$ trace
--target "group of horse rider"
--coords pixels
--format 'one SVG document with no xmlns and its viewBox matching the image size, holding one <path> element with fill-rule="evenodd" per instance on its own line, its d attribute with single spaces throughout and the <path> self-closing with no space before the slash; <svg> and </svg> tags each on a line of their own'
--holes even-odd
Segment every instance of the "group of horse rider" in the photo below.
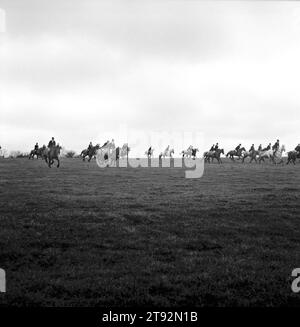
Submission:
<svg viewBox="0 0 300 327">
<path fill-rule="evenodd" d="M 48 144 L 47 148 L 46 146 L 45 144 L 44 144 L 41 149 L 44 149 L 42 150 L 47 149 L 45 148 L 51 149 L 51 148 L 56 146 L 56 142 L 54 138 L 55 137 L 52 137 Z M 38 142 L 37 142 L 34 147 L 34 152 L 37 153 L 40 149 Z M 60 145 L 58 144 L 57 144 L 58 146 Z"/>
<path fill-rule="evenodd" d="M 280 142 L 278 138 L 277 140 L 272 147 L 271 143 L 269 143 L 267 147 L 263 148 L 262 149 L 262 144 L 260 144 L 257 151 L 261 152 L 267 151 L 272 149 L 274 155 L 278 150 L 280 146 Z M 212 152 L 217 151 L 219 148 L 219 144 L 217 143 L 215 144 L 213 144 L 209 151 Z M 237 154 L 239 154 L 243 148 L 242 149 L 242 144 L 240 143 L 234 149 Z M 256 151 L 255 148 L 254 144 L 252 144 L 249 150 L 249 152 Z M 296 151 L 300 152 L 300 143 L 295 149 Z M 299 150 L 296 149 L 298 148 Z"/>
<path fill-rule="evenodd" d="M 100 148 L 110 147 L 111 149 L 115 149 L 115 143 L 113 138 L 111 141 L 107 140 Z M 90 142 L 87 148 L 87 151 L 89 151 L 93 149 L 94 147 L 92 143 L 93 142 Z"/>
<path fill-rule="evenodd" d="M 57 160 L 57 167 L 59 167 L 59 158 L 61 147 L 55 140 L 53 136 L 46 147 L 45 143 L 40 149 L 38 142 L 34 145 L 34 149 L 30 152 L 29 156 L 29 160 L 34 158 L 34 156 L 40 157 L 45 160 L 49 167 L 54 163 L 54 159 Z"/>
<path fill-rule="evenodd" d="M 280 147 L 280 142 L 278 138 L 275 143 L 273 145 L 270 143 L 265 147 L 263 148 L 261 143 L 259 146 L 257 150 L 259 152 L 263 152 L 267 151 L 272 150 L 274 155 L 275 155 L 276 151 L 278 151 Z M 97 146 L 101 149 L 102 148 L 106 148 L 115 149 L 115 143 L 113 138 L 111 141 L 107 140 L 100 148 L 98 144 Z M 45 146 L 44 144 L 42 148 L 39 148 L 39 144 L 37 142 L 34 147 L 34 154 L 38 154 L 39 151 L 47 149 L 46 148 L 46 144 Z M 240 155 L 245 148 L 243 148 L 241 143 L 236 146 L 234 150 L 237 155 Z M 56 146 L 56 142 L 54 138 L 55 137 L 52 137 L 48 144 L 47 148 L 50 149 Z M 211 152 L 215 152 L 219 150 L 219 143 L 215 143 L 217 144 L 213 144 L 209 151 Z M 87 148 L 88 152 L 94 149 L 95 147 L 92 142 L 90 142 Z M 300 155 L 300 143 L 295 147 L 295 151 Z M 254 144 L 252 144 L 248 152 L 252 152 L 256 151 L 255 148 Z M 151 145 L 148 149 L 147 154 L 151 154 L 153 150 L 152 146 Z M 192 145 L 187 149 L 193 149 Z"/>
<path fill-rule="evenodd" d="M 112 139 L 112 141 L 107 140 L 100 148 L 104 148 L 109 146 L 110 148 L 114 149 L 115 147 L 114 139 Z M 48 144 L 47 148 L 50 149 L 56 146 L 56 142 L 54 138 L 55 137 L 52 137 Z M 36 152 L 40 149 L 39 146 L 38 142 L 37 142 L 34 147 L 34 151 Z M 92 143 L 93 142 L 90 142 L 87 148 L 88 151 L 92 149 L 94 147 Z M 42 148 L 42 149 L 46 149 L 46 145 L 44 144 Z M 58 144 L 57 144 L 58 146 L 60 145 Z"/>
</svg>

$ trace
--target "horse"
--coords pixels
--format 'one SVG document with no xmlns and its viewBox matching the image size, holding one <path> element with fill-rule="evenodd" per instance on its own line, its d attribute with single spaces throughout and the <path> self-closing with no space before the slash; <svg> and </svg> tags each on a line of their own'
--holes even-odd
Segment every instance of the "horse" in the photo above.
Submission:
<svg viewBox="0 0 300 327">
<path fill-rule="evenodd" d="M 275 151 L 273 155 L 272 160 L 274 164 L 283 164 L 283 154 L 286 150 L 284 145 L 283 144 L 280 148 Z M 276 159 L 279 159 L 279 162 L 276 162 Z"/>
<path fill-rule="evenodd" d="M 171 149 L 170 150 L 169 145 L 165 150 L 165 151 L 160 153 L 159 158 L 164 157 L 162 158 L 168 157 L 172 158 L 172 154 L 174 154 L 174 152 L 175 152 L 173 148 Z"/>
<path fill-rule="evenodd" d="M 259 151 L 259 155 L 258 162 L 261 163 L 261 161 L 264 161 L 264 159 L 268 159 L 272 160 L 273 154 L 273 150 L 269 149 L 270 150 L 263 150 Z"/>
<path fill-rule="evenodd" d="M 145 150 L 145 155 L 147 155 L 148 159 L 151 159 L 152 155 L 153 157 L 154 150 L 152 147 L 150 150 L 149 148 L 146 152 Z"/>
<path fill-rule="evenodd" d="M 242 152 L 247 150 L 243 147 L 241 148 L 237 151 L 238 150 L 232 150 L 227 153 L 226 156 L 227 157 L 229 156 L 232 161 L 234 161 L 234 156 L 238 157 L 238 160 L 240 160 L 243 154 L 244 153 Z"/>
<path fill-rule="evenodd" d="M 47 164 L 48 162 L 48 156 L 49 150 L 45 145 L 42 149 L 41 154 L 41 158 L 46 161 Z"/>
<path fill-rule="evenodd" d="M 217 159 L 217 160 L 219 164 L 222 163 L 221 156 L 221 154 L 224 154 L 224 149 L 217 149 L 217 150 L 205 152 L 204 155 L 205 161 L 209 163 L 211 158 L 213 163 L 213 159 Z"/>
<path fill-rule="evenodd" d="M 84 159 L 88 154 L 88 149 L 85 149 L 81 151 L 80 156 L 81 157 L 83 158 L 84 161 Z"/>
<path fill-rule="evenodd" d="M 254 159 L 257 164 L 257 159 L 255 158 L 259 155 L 259 151 L 255 150 L 251 150 L 253 151 L 247 151 L 243 152 L 242 157 L 242 163 L 244 163 L 245 159 L 248 157 L 250 157 L 250 162 L 248 163 L 251 163 Z"/>
<path fill-rule="evenodd" d="M 88 162 L 90 162 L 93 156 L 97 156 L 96 155 L 97 150 L 101 147 L 100 146 L 98 143 L 96 146 L 92 146 L 91 148 L 83 150 L 80 155 L 81 156 L 82 156 L 84 162 L 87 156 L 89 157 Z"/>
<path fill-rule="evenodd" d="M 196 157 L 196 153 L 200 151 L 199 150 L 198 148 L 193 148 L 192 151 L 192 156 L 194 160 Z"/>
<path fill-rule="evenodd" d="M 184 150 L 180 152 L 180 156 L 181 154 L 183 159 L 185 156 L 186 158 L 190 158 L 192 157 L 192 153 L 193 147 L 191 146 L 189 146 L 187 150 Z"/>
<path fill-rule="evenodd" d="M 259 153 L 259 162 L 260 164 L 262 160 L 263 162 L 265 158 L 267 158 L 275 164 L 277 164 L 275 159 L 278 158 L 280 159 L 280 162 L 278 163 L 283 163 L 282 154 L 284 151 L 285 153 L 285 146 L 283 145 L 282 144 L 281 148 L 276 150 L 274 154 L 274 151 L 270 149 L 271 150 L 261 151 Z"/>
<path fill-rule="evenodd" d="M 38 158 L 43 156 L 42 155 L 43 148 L 39 148 L 40 149 L 35 150 L 37 149 L 30 150 L 32 151 L 30 153 L 28 159 L 34 159 L 34 156 L 36 156 L 38 160 Z"/>
<path fill-rule="evenodd" d="M 34 150 L 36 149 L 32 150 L 31 151 L 29 155 L 28 159 L 34 159 L 35 154 L 36 155 L 38 160 L 38 156 L 37 151 L 39 150 Z"/>
<path fill-rule="evenodd" d="M 291 161 L 295 166 L 297 158 L 300 158 L 300 152 L 298 152 L 294 150 L 295 151 L 289 151 L 288 154 L 288 160 L 286 164 L 289 164 Z"/>
<path fill-rule="evenodd" d="M 62 148 L 58 143 L 57 145 L 50 148 L 48 152 L 48 165 L 50 169 L 52 167 L 50 166 L 54 163 L 54 159 L 57 160 L 57 169 L 60 165 L 59 156 L 60 155 L 60 151 Z"/>
</svg>

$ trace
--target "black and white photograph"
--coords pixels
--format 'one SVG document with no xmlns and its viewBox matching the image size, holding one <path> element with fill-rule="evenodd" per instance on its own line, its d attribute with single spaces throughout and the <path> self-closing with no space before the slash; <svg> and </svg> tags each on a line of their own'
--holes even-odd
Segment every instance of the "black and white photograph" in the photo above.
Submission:
<svg viewBox="0 0 300 327">
<path fill-rule="evenodd" d="M 116 322 L 123 326 L 134 325 L 138 322 L 199 322 L 198 308 L 233 308 L 300 307 L 300 2 L 295 1 L 97 0 L 0 0 L 0 307 L 64 307 L 99 308 L 99 321 L 105 325 Z M 114 312 L 114 308 L 147 310 L 144 316 Z M 180 308 L 195 308 L 183 312 Z"/>
</svg>

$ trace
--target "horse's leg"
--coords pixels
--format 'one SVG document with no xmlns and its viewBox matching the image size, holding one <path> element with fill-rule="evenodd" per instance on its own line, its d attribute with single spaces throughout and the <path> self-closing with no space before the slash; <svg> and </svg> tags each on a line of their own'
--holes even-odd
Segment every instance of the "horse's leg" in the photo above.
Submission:
<svg viewBox="0 0 300 327">
<path fill-rule="evenodd" d="M 59 168 L 60 164 L 59 158 L 57 158 L 57 163 L 58 161 L 57 168 Z"/>
</svg>

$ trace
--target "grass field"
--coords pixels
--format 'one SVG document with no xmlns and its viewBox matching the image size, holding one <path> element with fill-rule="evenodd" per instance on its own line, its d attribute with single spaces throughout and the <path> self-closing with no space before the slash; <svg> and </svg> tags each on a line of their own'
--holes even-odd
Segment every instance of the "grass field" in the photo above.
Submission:
<svg viewBox="0 0 300 327">
<path fill-rule="evenodd" d="M 231 163 L 205 165 L 204 177 L 197 179 L 184 179 L 184 170 L 171 168 L 115 168 L 99 169 L 95 162 L 88 163 L 75 159 L 62 159 L 61 168 L 48 168 L 42 160 L 12 159 L 0 159 L 0 267 L 6 270 L 7 293 L 0 293 L 0 305 L 33 306 L 148 306 L 152 305 L 165 306 L 275 306 L 300 305 L 300 295 L 291 292 L 292 270 L 300 265 L 300 166 L 283 166 Z"/>
</svg>

